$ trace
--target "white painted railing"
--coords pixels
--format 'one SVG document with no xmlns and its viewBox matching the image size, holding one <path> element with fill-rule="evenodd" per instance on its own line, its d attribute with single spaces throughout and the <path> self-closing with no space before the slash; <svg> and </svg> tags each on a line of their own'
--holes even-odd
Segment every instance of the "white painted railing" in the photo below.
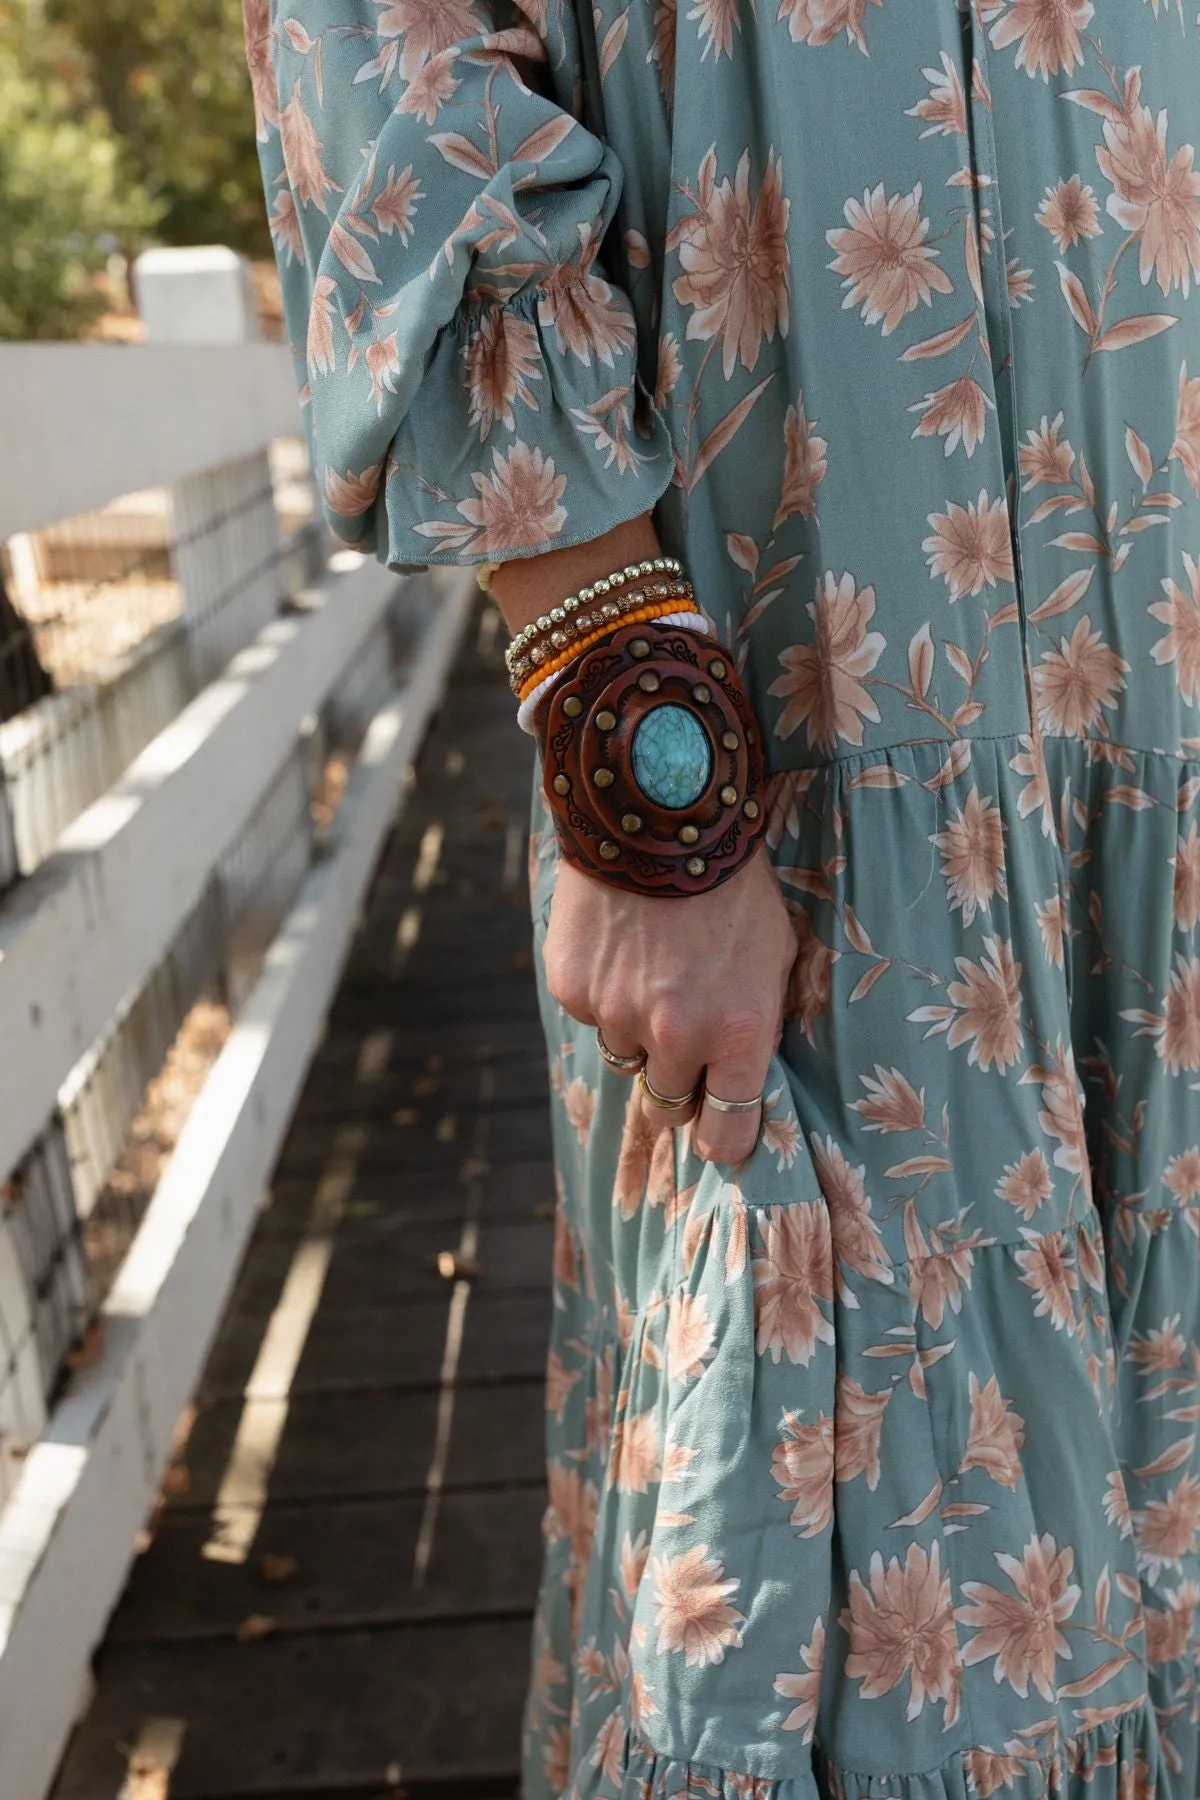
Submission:
<svg viewBox="0 0 1200 1800">
<path fill-rule="evenodd" d="M 8 592 L 43 647 L 71 607 L 70 682 L 0 725 L 0 1020 L 0 1666 L 0 1793 L 4 1800 L 43 1800 L 85 1688 L 89 1658 L 118 1594 L 235 1271 L 328 1007 L 366 885 L 468 614 L 470 589 L 460 577 L 401 579 L 323 541 L 313 529 L 289 353 L 238 341 L 243 272 L 220 252 L 232 301 L 221 345 L 0 346 L 0 546 L 9 539 Z M 229 1012 L 229 1034 L 148 1202 L 98 1255 L 113 1171 L 145 1092 L 194 1002 L 215 993 Z M 133 545 L 149 598 L 141 640 L 80 665 L 104 608 L 124 631 L 123 589 L 105 559 Z M 353 759 L 346 792 L 314 859 L 313 773 L 331 751 Z M 68 1358 L 87 1328 L 87 1355 Z"/>
</svg>

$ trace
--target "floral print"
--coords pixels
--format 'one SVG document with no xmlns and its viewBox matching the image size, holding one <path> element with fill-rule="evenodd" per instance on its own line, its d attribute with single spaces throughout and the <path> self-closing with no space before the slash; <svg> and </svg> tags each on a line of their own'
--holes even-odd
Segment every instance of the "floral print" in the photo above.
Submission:
<svg viewBox="0 0 1200 1800">
<path fill-rule="evenodd" d="M 1200 402 L 1200 24 L 1178 0 L 602 0 L 593 6 L 505 0 L 247 0 L 247 37 L 267 193 L 316 462 L 337 535 L 402 567 L 525 554 L 592 537 L 649 507 L 742 671 L 762 726 L 770 770 L 768 840 L 798 951 L 758 1149 L 738 1170 L 703 1164 L 685 1132 L 655 1139 L 586 1031 L 543 996 L 559 1184 L 547 1390 L 549 1507 L 524 1744 L 526 1800 L 1050 1800 L 1195 1800 L 1200 1780 Z M 532 873 L 539 943 L 556 880 L 555 836 L 535 794 Z"/>
</svg>

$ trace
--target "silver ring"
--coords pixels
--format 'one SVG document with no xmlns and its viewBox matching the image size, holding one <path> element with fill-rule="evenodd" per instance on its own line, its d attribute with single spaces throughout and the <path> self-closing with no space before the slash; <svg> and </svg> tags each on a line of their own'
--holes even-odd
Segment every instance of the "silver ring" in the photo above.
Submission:
<svg viewBox="0 0 1200 1800">
<path fill-rule="evenodd" d="M 646 1063 L 647 1057 L 645 1051 L 639 1051 L 635 1056 L 621 1056 L 612 1051 L 607 1045 L 598 1027 L 596 1033 L 597 1047 L 604 1061 L 616 1072 L 630 1075 L 639 1073 Z"/>
<path fill-rule="evenodd" d="M 752 1100 L 732 1101 L 720 1098 L 706 1088 L 704 1092 L 704 1103 L 712 1106 L 718 1113 L 739 1114 L 756 1111 L 762 1106 L 764 1096 L 762 1092 Z"/>
<path fill-rule="evenodd" d="M 664 1110 L 675 1110 L 690 1106 L 694 1103 L 701 1090 L 699 1082 L 688 1094 L 672 1097 L 658 1092 L 649 1082 L 643 1065 L 638 1075 L 639 1084 L 646 1097 L 656 1106 Z"/>
</svg>

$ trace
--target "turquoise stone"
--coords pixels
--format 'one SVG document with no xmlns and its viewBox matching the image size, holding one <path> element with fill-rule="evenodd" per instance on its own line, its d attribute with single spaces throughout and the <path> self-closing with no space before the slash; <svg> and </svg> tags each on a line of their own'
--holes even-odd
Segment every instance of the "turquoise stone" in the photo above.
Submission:
<svg viewBox="0 0 1200 1800">
<path fill-rule="evenodd" d="M 648 799 L 665 808 L 680 809 L 691 806 L 702 794 L 710 779 L 712 764 L 712 750 L 707 734 L 692 712 L 678 705 L 664 704 L 649 711 L 635 730 L 631 750 L 633 774 L 638 786 Z"/>
</svg>

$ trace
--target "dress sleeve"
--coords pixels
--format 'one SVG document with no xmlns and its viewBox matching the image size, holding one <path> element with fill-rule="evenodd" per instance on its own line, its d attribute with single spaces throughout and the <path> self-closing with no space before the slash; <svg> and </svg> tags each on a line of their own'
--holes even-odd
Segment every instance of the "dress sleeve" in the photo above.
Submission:
<svg viewBox="0 0 1200 1800">
<path fill-rule="evenodd" d="M 533 83 L 546 68 L 546 45 L 529 17 L 480 0 L 300 0 L 289 16 L 271 0 L 246 0 L 247 51 L 255 92 L 259 149 L 289 333 L 302 362 L 307 431 L 330 525 L 341 541 L 403 568 L 529 555 L 594 537 L 653 507 L 674 472 L 669 434 L 640 377 L 637 329 L 629 297 L 606 278 L 597 254 L 620 197 L 622 172 L 614 151 Z"/>
</svg>

